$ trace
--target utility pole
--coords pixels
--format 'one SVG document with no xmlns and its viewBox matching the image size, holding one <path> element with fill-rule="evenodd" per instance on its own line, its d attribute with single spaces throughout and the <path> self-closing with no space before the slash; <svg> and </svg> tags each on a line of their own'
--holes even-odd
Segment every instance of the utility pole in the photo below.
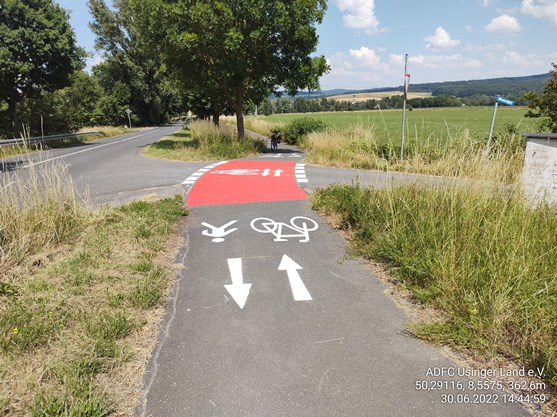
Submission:
<svg viewBox="0 0 557 417">
<path fill-rule="evenodd" d="M 408 54 L 405 54 L 405 58 L 404 81 L 403 109 L 402 122 L 401 145 L 400 159 L 402 162 L 404 152 L 405 136 L 406 112 L 406 104 L 409 84 L 410 74 L 408 74 L 407 69 L 408 58 Z"/>
</svg>

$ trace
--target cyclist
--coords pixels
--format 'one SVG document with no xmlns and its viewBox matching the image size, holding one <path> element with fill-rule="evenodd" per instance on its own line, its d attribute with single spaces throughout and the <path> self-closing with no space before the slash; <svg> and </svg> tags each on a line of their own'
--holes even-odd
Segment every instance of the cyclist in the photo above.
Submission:
<svg viewBox="0 0 557 417">
<path fill-rule="evenodd" d="M 271 150 L 273 151 L 278 149 L 278 145 L 280 138 L 278 131 L 274 130 L 271 136 Z"/>
</svg>

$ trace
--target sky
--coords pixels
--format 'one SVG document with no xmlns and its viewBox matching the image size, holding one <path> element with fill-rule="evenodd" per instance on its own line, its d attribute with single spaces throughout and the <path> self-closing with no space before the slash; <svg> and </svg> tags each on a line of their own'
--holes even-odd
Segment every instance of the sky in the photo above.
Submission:
<svg viewBox="0 0 557 417">
<path fill-rule="evenodd" d="M 552 69 L 551 62 L 557 62 L 557 0 L 328 0 L 328 7 L 322 24 L 318 26 L 319 42 L 317 54 L 326 56 L 331 72 L 321 78 L 321 89 L 363 89 L 399 86 L 403 84 L 404 70 L 404 56 L 408 53 L 408 72 L 411 76 L 410 83 L 419 83 L 521 76 L 545 73 Z M 71 12 L 71 21 L 80 45 L 93 54 L 88 63 L 88 68 L 102 60 L 102 54 L 94 50 L 94 37 L 87 25 L 91 18 L 85 0 L 54 0 Z"/>
</svg>

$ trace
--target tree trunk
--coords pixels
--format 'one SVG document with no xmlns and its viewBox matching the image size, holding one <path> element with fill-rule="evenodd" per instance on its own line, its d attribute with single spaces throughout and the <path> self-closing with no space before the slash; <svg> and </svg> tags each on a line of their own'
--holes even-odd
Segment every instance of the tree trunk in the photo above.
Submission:
<svg viewBox="0 0 557 417">
<path fill-rule="evenodd" d="M 17 102 L 13 96 L 7 100 L 8 104 L 8 111 L 12 129 L 12 132 L 15 138 L 21 138 L 22 134 L 17 113 Z"/>
<path fill-rule="evenodd" d="M 213 124 L 218 127 L 219 125 L 220 127 L 220 117 L 221 113 L 220 109 L 216 108 L 213 108 Z"/>
<path fill-rule="evenodd" d="M 244 107 L 244 90 L 238 89 L 236 93 L 235 109 L 236 113 L 237 123 L 237 130 L 238 138 L 245 138 L 244 119 L 243 115 Z"/>
</svg>

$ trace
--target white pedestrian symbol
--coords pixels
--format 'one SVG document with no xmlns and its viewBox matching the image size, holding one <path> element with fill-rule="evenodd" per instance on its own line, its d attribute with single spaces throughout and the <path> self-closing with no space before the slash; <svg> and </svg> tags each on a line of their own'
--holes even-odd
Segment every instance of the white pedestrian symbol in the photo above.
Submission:
<svg viewBox="0 0 557 417">
<path fill-rule="evenodd" d="M 228 227 L 232 225 L 238 221 L 234 220 L 220 227 L 216 227 L 204 222 L 200 223 L 211 230 L 203 230 L 201 235 L 212 237 L 212 242 L 219 243 L 225 241 L 224 237 L 239 229 L 235 228 L 228 230 L 224 230 Z"/>
<path fill-rule="evenodd" d="M 251 224 L 252 229 L 260 233 L 270 233 L 275 237 L 274 241 L 288 241 L 288 238 L 300 238 L 300 242 L 304 243 L 309 241 L 309 232 L 316 230 L 318 226 L 317 222 L 310 218 L 299 216 L 292 218 L 289 224 L 278 222 L 268 218 L 257 218 L 252 221 Z"/>
</svg>

